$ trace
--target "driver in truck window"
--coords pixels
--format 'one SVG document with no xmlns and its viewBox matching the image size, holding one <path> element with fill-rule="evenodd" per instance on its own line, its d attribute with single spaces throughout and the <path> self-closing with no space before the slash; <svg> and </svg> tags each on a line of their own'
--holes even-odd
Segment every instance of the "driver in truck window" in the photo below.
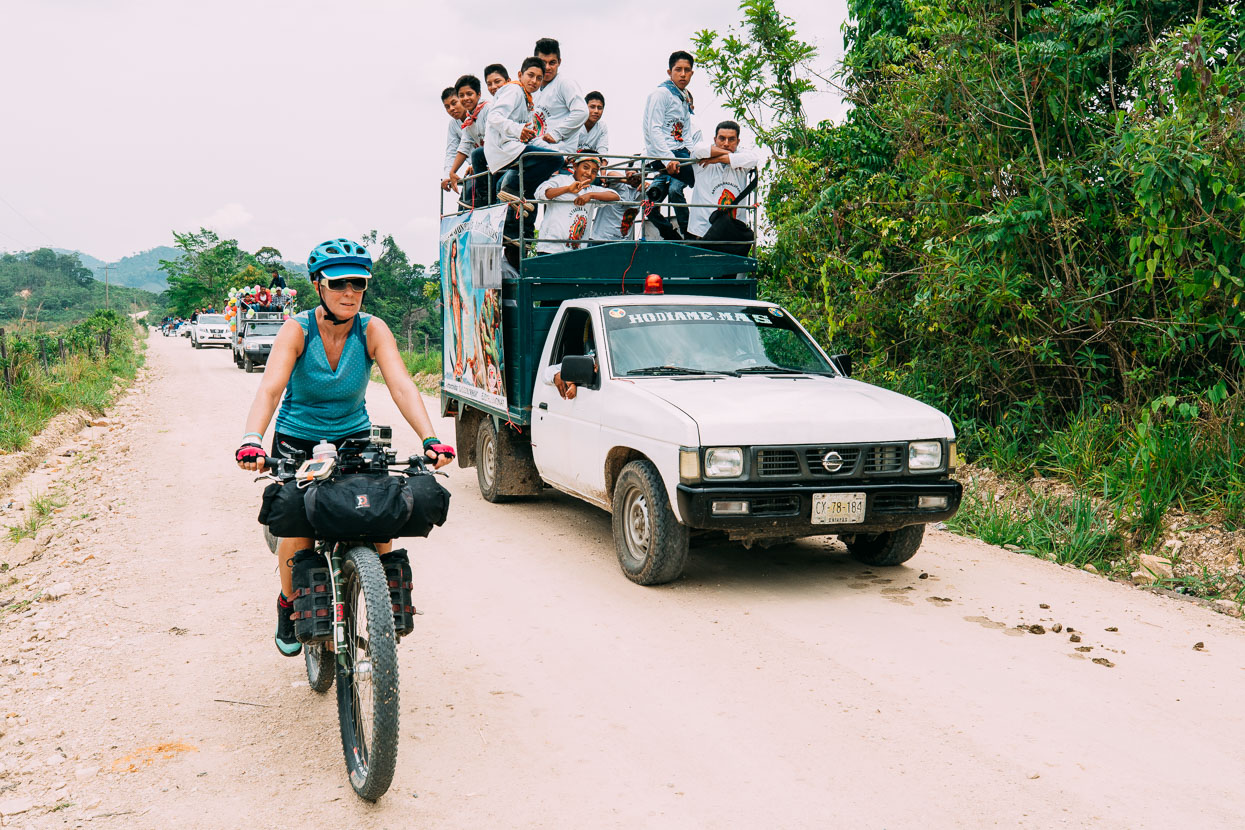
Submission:
<svg viewBox="0 0 1245 830">
<path fill-rule="evenodd" d="M 594 357 L 594 366 L 600 367 L 595 360 L 596 355 L 595 342 L 591 321 L 586 312 L 579 310 L 570 310 L 563 325 L 561 339 L 552 363 L 544 368 L 541 375 L 542 382 L 555 387 L 563 399 L 572 400 L 577 396 L 577 384 L 564 382 L 561 377 L 561 362 L 564 357 L 570 355 L 582 355 Z"/>
</svg>

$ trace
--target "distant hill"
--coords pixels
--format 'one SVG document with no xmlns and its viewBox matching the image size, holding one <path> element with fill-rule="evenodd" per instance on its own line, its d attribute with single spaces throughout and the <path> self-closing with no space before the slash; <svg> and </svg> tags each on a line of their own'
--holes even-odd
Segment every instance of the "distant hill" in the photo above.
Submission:
<svg viewBox="0 0 1245 830">
<path fill-rule="evenodd" d="M 125 258 L 112 263 L 107 263 L 83 252 L 54 249 L 59 253 L 77 253 L 83 265 L 92 271 L 96 279 L 102 282 L 105 278 L 105 266 L 108 267 L 108 282 L 113 285 L 130 286 L 157 293 L 167 290 L 166 274 L 158 268 L 161 259 L 176 259 L 182 255 L 178 249 L 166 246 L 160 246 Z"/>
<path fill-rule="evenodd" d="M 83 265 L 92 271 L 96 279 L 103 282 L 105 278 L 104 267 L 108 267 L 109 284 L 134 287 L 155 293 L 162 292 L 168 288 L 166 274 L 159 267 L 160 260 L 174 260 L 181 256 L 181 250 L 167 246 L 159 246 L 109 263 L 82 252 L 56 248 L 52 249 L 61 254 L 76 253 Z M 282 263 L 288 271 L 305 277 L 307 273 L 306 264 L 283 259 Z"/>
</svg>

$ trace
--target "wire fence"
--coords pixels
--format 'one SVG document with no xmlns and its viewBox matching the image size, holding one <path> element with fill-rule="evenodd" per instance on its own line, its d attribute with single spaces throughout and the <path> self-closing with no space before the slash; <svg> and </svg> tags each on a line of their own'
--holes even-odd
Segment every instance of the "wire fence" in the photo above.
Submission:
<svg viewBox="0 0 1245 830">
<path fill-rule="evenodd" d="M 111 356 L 113 337 L 111 329 L 98 330 L 85 324 L 79 324 L 62 332 L 54 333 L 37 332 L 30 335 L 13 334 L 0 327 L 0 374 L 6 391 L 40 374 L 47 376 L 52 374 L 56 366 L 67 363 L 76 356 L 84 356 L 90 361 Z"/>
</svg>

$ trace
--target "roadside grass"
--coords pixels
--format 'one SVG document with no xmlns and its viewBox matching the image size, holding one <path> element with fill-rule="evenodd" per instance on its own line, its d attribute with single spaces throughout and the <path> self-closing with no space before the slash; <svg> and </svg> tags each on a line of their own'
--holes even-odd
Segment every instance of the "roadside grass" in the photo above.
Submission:
<svg viewBox="0 0 1245 830">
<path fill-rule="evenodd" d="M 977 429 L 964 436 L 964 454 L 977 466 L 987 468 L 1006 482 L 1002 489 L 982 488 L 969 481 L 959 514 L 948 522 L 949 529 L 1077 567 L 1092 564 L 1100 571 L 1126 574 L 1141 552 L 1172 553 L 1163 547 L 1171 533 L 1176 512 L 1195 519 L 1184 531 L 1213 526 L 1230 532 L 1245 528 L 1245 403 L 1235 398 L 1200 406 L 1167 396 L 1127 415 L 1110 403 L 1086 408 L 1063 429 L 1050 429 L 1038 415 L 1021 411 L 998 427 Z M 1216 572 L 1190 561 L 1175 578 L 1158 583 L 1184 593 L 1213 598 L 1245 599 L 1245 578 L 1234 572 Z M 1063 487 L 1034 486 L 1042 480 L 1060 482 Z M 1245 556 L 1238 551 L 1236 564 L 1245 574 Z"/>
<path fill-rule="evenodd" d="M 439 351 L 425 354 L 421 351 L 404 351 L 400 352 L 408 373 L 419 389 L 427 394 L 437 394 L 439 390 L 440 375 L 442 368 L 441 356 Z M 384 382 L 378 369 L 374 367 L 372 373 L 371 380 L 382 383 Z"/>
<path fill-rule="evenodd" d="M 40 529 L 49 521 L 52 514 L 66 505 L 68 501 L 57 494 L 41 495 L 37 494 L 32 496 L 28 505 L 28 515 L 18 523 L 7 526 L 7 536 L 11 543 L 15 543 L 27 538 L 34 538 Z"/>
<path fill-rule="evenodd" d="M 117 379 L 132 380 L 145 358 L 145 343 L 132 338 L 128 342 L 120 336 L 113 341 L 112 354 L 106 358 L 101 355 L 94 360 L 82 355 L 73 355 L 64 363 L 52 366 L 50 373 L 34 372 L 26 373 L 8 390 L 0 388 L 0 450 L 20 451 L 56 415 L 64 411 L 81 408 L 93 414 L 101 414 L 116 399 L 115 384 Z"/>
<path fill-rule="evenodd" d="M 945 524 L 951 531 L 980 538 L 990 544 L 1007 547 L 1064 564 L 1080 567 L 1091 564 L 1101 571 L 1109 571 L 1124 552 L 1124 542 L 1110 515 L 1097 506 L 1091 498 L 1081 495 L 1066 499 L 1054 494 L 1036 494 L 1028 490 L 996 500 L 991 492 L 970 484 L 958 513 Z"/>
</svg>

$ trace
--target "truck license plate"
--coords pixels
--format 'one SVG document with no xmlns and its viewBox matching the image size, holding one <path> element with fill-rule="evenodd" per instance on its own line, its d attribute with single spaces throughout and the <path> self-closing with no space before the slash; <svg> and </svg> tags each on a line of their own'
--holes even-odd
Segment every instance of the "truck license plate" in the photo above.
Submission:
<svg viewBox="0 0 1245 830">
<path fill-rule="evenodd" d="M 816 524 L 840 524 L 863 523 L 865 516 L 866 494 L 862 493 L 813 493 L 811 523 Z"/>
</svg>

